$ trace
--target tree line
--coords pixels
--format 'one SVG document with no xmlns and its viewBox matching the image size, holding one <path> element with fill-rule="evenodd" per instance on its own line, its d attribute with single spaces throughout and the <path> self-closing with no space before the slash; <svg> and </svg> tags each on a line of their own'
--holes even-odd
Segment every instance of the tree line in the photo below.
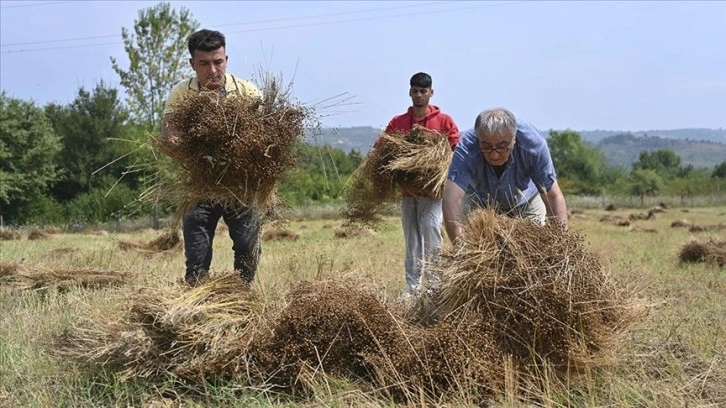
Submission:
<svg viewBox="0 0 726 408">
<path fill-rule="evenodd" d="M 191 73 L 187 63 L 186 38 L 200 26 L 187 9 L 176 10 L 167 2 L 140 10 L 132 31 L 122 28 L 122 36 L 129 59 L 129 68 L 124 68 L 111 56 L 112 69 L 118 74 L 127 99 L 122 102 L 119 91 L 100 80 L 91 90 L 80 86 L 73 101 L 67 104 L 50 103 L 41 107 L 30 101 L 11 97 L 3 90 L 0 94 L 0 215 L 4 223 L 20 225 L 34 223 L 54 224 L 93 223 L 146 216 L 153 212 L 170 213 L 174 208 L 143 205 L 137 198 L 153 183 L 156 169 L 150 167 L 149 151 L 139 148 L 147 143 L 150 135 L 158 131 L 166 97 L 173 84 Z M 711 169 L 683 166 L 677 153 L 668 149 L 643 152 L 631 168 L 609 166 L 603 154 L 573 131 L 551 132 L 547 138 L 561 186 L 566 194 L 629 194 L 641 197 L 658 194 L 687 195 L 720 194 L 726 190 L 726 161 Z M 296 148 L 299 164 L 279 182 L 279 196 L 287 205 L 295 206 L 340 202 L 343 187 L 364 158 L 356 149 L 348 153 L 333 147 L 302 144 Z M 158 161 L 170 160 L 165 157 L 154 157 Z"/>
<path fill-rule="evenodd" d="M 74 100 L 66 105 L 51 103 L 41 107 L 30 101 L 10 97 L 3 91 L 0 95 L 0 212 L 5 222 L 10 224 L 45 223 L 91 223 L 123 218 L 147 216 L 153 209 L 138 205 L 138 197 L 151 183 L 154 169 L 134 168 L 146 159 L 135 148 L 147 142 L 150 129 L 132 120 L 127 107 L 119 100 L 119 91 L 100 82 L 92 90 L 80 87 Z M 641 152 L 637 161 L 629 168 L 608 165 L 603 153 L 585 141 L 574 131 L 551 131 L 547 139 L 561 187 L 567 195 L 593 195 L 608 194 L 644 196 L 660 194 L 682 196 L 703 195 L 726 192 L 726 161 L 712 168 L 697 168 L 691 165 L 683 166 L 677 153 L 669 149 Z M 297 146 L 298 166 L 289 171 L 279 184 L 279 194 L 284 203 L 292 206 L 311 205 L 340 202 L 344 185 L 365 157 L 355 149 L 348 153 L 328 145 L 319 146 L 304 143 Z"/>
<path fill-rule="evenodd" d="M 726 193 L 726 160 L 711 168 L 682 164 L 681 158 L 674 150 L 666 148 L 640 152 L 637 159 L 630 167 L 608 164 L 603 152 L 582 139 L 579 132 L 569 131 L 550 131 L 547 141 L 558 176 L 559 184 L 566 195 L 599 195 L 603 194 L 618 195 L 630 195 L 640 197 L 642 203 L 646 196 L 664 195 L 686 197 Z"/>
</svg>

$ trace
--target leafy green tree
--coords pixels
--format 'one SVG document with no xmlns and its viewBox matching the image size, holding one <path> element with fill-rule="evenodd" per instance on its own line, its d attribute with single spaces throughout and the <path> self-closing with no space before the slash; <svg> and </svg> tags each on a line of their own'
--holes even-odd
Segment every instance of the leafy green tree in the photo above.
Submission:
<svg viewBox="0 0 726 408">
<path fill-rule="evenodd" d="M 109 221 L 116 216 L 121 217 L 129 214 L 132 210 L 135 197 L 138 193 L 131 189 L 126 185 L 120 183 L 112 187 L 113 180 L 106 179 L 108 184 L 99 186 L 76 196 L 71 200 L 64 204 L 64 217 L 67 222 L 78 223 L 85 223 L 89 222 L 93 223 Z"/>
<path fill-rule="evenodd" d="M 671 195 L 680 196 L 682 199 L 686 197 L 691 197 L 699 195 L 707 195 L 713 192 L 714 183 L 712 183 L 708 176 L 707 172 L 703 171 L 692 170 L 681 176 L 668 180 L 665 186 L 665 192 Z"/>
<path fill-rule="evenodd" d="M 322 203 L 333 201 L 339 199 L 342 190 L 350 175 L 355 171 L 362 160 L 361 154 L 350 154 L 346 155 L 344 151 L 327 145 L 323 146 L 314 146 L 307 144 L 297 145 L 295 154 L 298 159 L 298 166 L 290 170 L 280 181 L 279 190 L 283 200 L 290 205 L 310 204 L 315 202 Z"/>
<path fill-rule="evenodd" d="M 127 101 L 133 120 L 149 132 L 157 132 L 160 127 L 160 122 L 168 95 L 173 85 L 192 72 L 188 62 L 187 38 L 198 28 L 199 23 L 193 19 L 189 10 L 183 7 L 178 11 L 172 8 L 169 3 L 160 3 L 155 6 L 140 10 L 134 24 L 134 34 L 130 33 L 126 28 L 122 28 L 122 35 L 129 61 L 129 69 L 125 70 L 121 68 L 115 58 L 111 57 L 112 67 L 120 77 L 122 86 L 126 89 Z M 140 144 L 134 154 L 134 160 L 143 164 L 141 167 L 129 170 L 137 171 L 149 188 L 157 175 L 168 172 L 171 165 L 170 159 L 164 155 L 155 156 L 151 150 L 142 148 L 148 137 L 148 133 L 136 132 L 143 139 L 135 141 Z M 158 204 L 153 204 L 154 227 L 159 228 L 158 211 Z"/>
<path fill-rule="evenodd" d="M 722 163 L 717 166 L 715 166 L 713 171 L 711 175 L 712 178 L 725 179 L 726 179 L 726 161 L 723 161 Z"/>
<path fill-rule="evenodd" d="M 364 157 L 358 150 L 354 149 L 348 153 L 348 159 L 353 167 L 357 169 L 363 161 Z"/>
<path fill-rule="evenodd" d="M 641 205 L 644 205 L 644 196 L 654 196 L 663 189 L 664 185 L 663 180 L 654 170 L 646 169 L 635 169 L 630 176 L 630 190 L 632 194 L 640 197 L 641 201 Z"/>
<path fill-rule="evenodd" d="M 652 170 L 662 177 L 669 178 L 676 177 L 682 171 L 681 164 L 681 159 L 672 149 L 659 149 L 652 152 L 644 151 L 641 152 L 637 161 L 633 163 L 633 169 Z"/>
<path fill-rule="evenodd" d="M 124 157 L 127 146 L 122 141 L 130 138 L 131 127 L 127 124 L 129 116 L 119 99 L 117 90 L 106 86 L 101 80 L 91 92 L 81 87 L 75 99 L 70 105 L 63 106 L 48 104 L 45 109 L 47 115 L 50 119 L 57 134 L 62 138 L 63 146 L 58 163 L 62 177 L 53 187 L 53 195 L 61 201 L 67 201 L 79 194 L 87 192 L 92 188 L 107 184 L 106 178 L 120 179 L 129 162 Z M 129 176 L 126 180 L 132 185 L 132 180 Z"/>
<path fill-rule="evenodd" d="M 43 195 L 48 187 L 57 177 L 56 166 L 56 158 L 61 148 L 61 144 L 42 108 L 37 107 L 34 103 L 8 97 L 4 91 L 0 95 L 0 212 L 8 222 L 22 223 L 29 205 Z"/>
<path fill-rule="evenodd" d="M 600 192 L 602 185 L 602 180 L 608 166 L 605 157 L 601 151 L 583 141 L 579 133 L 570 130 L 560 132 L 551 131 L 547 140 L 548 145 L 558 177 L 560 186 L 567 193 L 596 194 Z"/>
<path fill-rule="evenodd" d="M 676 177 L 684 178 L 685 177 L 691 177 L 695 175 L 696 177 L 700 177 L 702 170 L 693 166 L 692 164 L 689 164 L 685 166 L 680 166 L 680 167 L 676 172 Z"/>
<path fill-rule="evenodd" d="M 299 149 L 297 155 L 300 162 L 311 172 L 332 180 L 336 178 L 341 174 L 348 175 L 355 171 L 356 166 L 350 158 L 343 150 L 326 145 L 322 146 L 314 146 L 307 144 L 303 144 Z"/>
<path fill-rule="evenodd" d="M 629 189 L 630 171 L 623 166 L 608 166 L 603 174 L 602 181 L 602 193 L 605 193 L 617 195 L 625 195 L 630 193 Z"/>
<path fill-rule="evenodd" d="M 186 56 L 188 52 L 186 40 L 195 31 L 199 23 L 193 19 L 189 10 L 183 7 L 178 11 L 172 8 L 169 3 L 160 3 L 155 6 L 140 10 L 134 25 L 134 34 L 130 33 L 126 28 L 122 28 L 122 35 L 129 61 L 129 66 L 127 70 L 122 69 L 115 58 L 111 57 L 113 70 L 120 76 L 120 83 L 126 89 L 128 105 L 135 121 L 150 130 L 158 129 L 167 96 L 174 84 L 191 72 Z"/>
</svg>

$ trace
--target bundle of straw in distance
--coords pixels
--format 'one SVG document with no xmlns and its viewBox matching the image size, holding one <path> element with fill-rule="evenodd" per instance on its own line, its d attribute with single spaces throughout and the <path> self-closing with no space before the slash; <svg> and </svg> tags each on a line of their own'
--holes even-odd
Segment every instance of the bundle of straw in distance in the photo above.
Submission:
<svg viewBox="0 0 726 408">
<path fill-rule="evenodd" d="M 178 177 L 174 185 L 166 186 L 172 193 L 181 194 L 179 212 L 182 216 L 199 201 L 206 200 L 221 203 L 228 206 L 244 208 L 254 205 L 264 209 L 274 192 L 278 179 L 296 163 L 292 148 L 303 139 L 306 122 L 314 115 L 311 109 L 292 101 L 288 90 L 283 92 L 275 78 L 266 76 L 261 89 L 264 98 L 250 98 L 233 95 L 223 96 L 217 92 L 205 91 L 190 94 L 176 102 L 168 121 L 168 126 L 179 134 L 179 145 L 172 147 L 158 140 L 156 144 L 160 149 L 176 159 L 180 167 Z"/>
<path fill-rule="evenodd" d="M 40 290 L 55 289 L 63 291 L 80 287 L 94 289 L 124 285 L 134 278 L 130 272 L 103 270 L 89 268 L 69 269 L 56 269 L 41 265 L 13 264 L 0 263 L 0 286 L 23 290 Z"/>
<path fill-rule="evenodd" d="M 16 263 L 10 263 L 0 262 L 0 279 L 11 277 L 13 275 L 14 275 L 19 268 L 19 265 Z"/>
<path fill-rule="evenodd" d="M 125 250 L 136 249 L 153 253 L 164 252 L 175 250 L 179 250 L 183 247 L 183 243 L 178 231 L 175 227 L 174 229 L 169 229 L 159 236 L 151 241 L 146 243 L 142 243 L 134 241 L 123 240 L 119 241 L 119 246 L 121 250 Z"/>
<path fill-rule="evenodd" d="M 726 240 L 709 239 L 705 242 L 699 242 L 695 240 L 692 240 L 683 245 L 679 253 L 679 258 L 681 262 L 690 262 L 694 263 L 701 262 L 707 262 L 722 266 L 726 265 Z"/>
<path fill-rule="evenodd" d="M 0 240 L 18 240 L 22 237 L 21 236 L 20 232 L 9 229 L 5 229 L 4 227 L 0 227 Z"/>
<path fill-rule="evenodd" d="M 343 194 L 346 204 L 342 214 L 348 224 L 359 224 L 375 226 L 380 219 L 380 212 L 383 204 L 394 201 L 398 197 L 397 189 L 418 195 L 441 198 L 452 153 L 447 137 L 439 132 L 427 129 L 419 125 L 415 125 L 409 132 L 399 132 L 383 133 L 374 148 L 352 176 L 352 182 Z"/>
</svg>

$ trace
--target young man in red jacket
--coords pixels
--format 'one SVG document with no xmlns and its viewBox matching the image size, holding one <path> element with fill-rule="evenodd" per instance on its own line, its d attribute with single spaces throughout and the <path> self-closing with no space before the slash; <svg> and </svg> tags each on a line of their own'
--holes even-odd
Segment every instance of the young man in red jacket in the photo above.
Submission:
<svg viewBox="0 0 726 408">
<path fill-rule="evenodd" d="M 435 260 L 438 254 L 442 241 L 441 229 L 443 220 L 441 199 L 419 196 L 414 192 L 403 191 L 401 204 L 402 222 L 405 244 L 405 275 L 408 287 L 403 296 L 415 295 L 421 290 L 422 276 L 431 281 L 438 281 L 436 277 L 429 273 L 427 264 Z M 385 132 L 409 132 L 416 123 L 428 129 L 434 130 L 446 135 L 453 151 L 459 140 L 459 130 L 453 119 L 449 115 L 442 113 L 439 107 L 429 104 L 429 100 L 434 94 L 431 76 L 420 71 L 411 77 L 409 95 L 413 103 L 405 113 L 394 117 L 386 127 Z"/>
</svg>

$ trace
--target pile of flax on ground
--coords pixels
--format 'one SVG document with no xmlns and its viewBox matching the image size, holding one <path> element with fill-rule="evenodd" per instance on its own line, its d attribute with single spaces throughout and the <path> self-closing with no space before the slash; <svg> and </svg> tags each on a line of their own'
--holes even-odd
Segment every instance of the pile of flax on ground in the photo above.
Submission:
<svg viewBox="0 0 726 408">
<path fill-rule="evenodd" d="M 365 362 L 372 374 L 369 381 L 386 396 L 400 402 L 407 402 L 416 405 L 421 403 L 422 396 L 435 405 L 443 401 L 461 401 L 462 396 L 470 396 L 472 405 L 478 405 L 496 392 L 504 389 L 504 374 L 502 370 L 504 355 L 492 335 L 494 329 L 490 322 L 475 319 L 456 321 L 444 321 L 428 326 L 421 326 L 399 316 L 397 342 L 382 343 L 383 348 L 376 353 L 365 353 Z"/>
<path fill-rule="evenodd" d="M 312 389 L 316 379 L 324 375 L 341 376 L 358 379 L 371 379 L 372 366 L 366 362 L 365 355 L 380 355 L 386 348 L 401 345 L 405 339 L 394 318 L 375 293 L 362 282 L 356 279 L 339 279 L 314 282 L 302 282 L 287 295 L 288 302 L 270 323 L 270 330 L 256 341 L 252 353 L 257 367 L 269 375 L 268 381 L 277 386 L 294 391 Z"/>
<path fill-rule="evenodd" d="M 0 227 L 0 240 L 17 240 L 21 239 L 21 233 L 15 230 L 9 229 L 3 228 L 5 227 Z"/>
<path fill-rule="evenodd" d="M 118 372 L 121 379 L 144 378 L 163 381 L 171 376 L 185 380 L 190 389 L 202 389 L 206 381 L 221 377 L 231 378 L 240 384 L 296 394 L 314 392 L 317 385 L 334 377 L 349 378 L 372 390 L 378 389 L 398 400 L 419 401 L 422 389 L 434 401 L 449 393 L 457 396 L 465 387 L 469 392 L 475 386 L 487 392 L 496 381 L 500 358 L 490 335 L 491 328 L 477 323 L 470 325 L 443 324 L 433 327 L 415 327 L 391 310 L 392 306 L 379 298 L 377 290 L 356 279 L 348 277 L 298 284 L 274 310 L 268 310 L 235 274 L 218 278 L 192 289 L 176 286 L 165 289 L 145 289 L 130 297 L 125 311 L 89 320 L 61 334 L 52 345 L 49 353 L 57 357 L 67 359 L 92 372 L 101 367 Z"/>
<path fill-rule="evenodd" d="M 698 232 L 715 231 L 719 231 L 726 230 L 726 223 L 718 223 L 720 224 L 706 225 L 696 225 L 694 224 L 690 226 L 689 231 L 690 232 Z"/>
<path fill-rule="evenodd" d="M 411 307 L 405 304 L 385 302 L 379 295 L 380 290 L 351 275 L 299 284 L 280 301 L 260 303 L 255 295 L 234 276 L 211 281 L 194 289 L 173 288 L 167 292 L 155 289 L 140 293 L 130 305 L 128 317 L 66 333 L 56 345 L 57 353 L 88 365 L 105 365 L 120 371 L 124 378 L 172 375 L 199 383 L 217 376 L 229 376 L 242 385 L 308 395 L 333 378 L 344 377 L 372 392 L 378 392 L 397 401 L 438 403 L 469 398 L 478 405 L 494 394 L 500 395 L 517 381 L 551 367 L 576 370 L 584 361 L 593 365 L 602 362 L 633 318 L 630 300 L 586 250 L 580 236 L 551 224 L 541 227 L 525 220 L 506 218 L 486 209 L 471 213 L 458 248 L 445 247 L 438 268 L 443 282 Z"/>
<path fill-rule="evenodd" d="M 542 227 L 523 219 L 508 218 L 488 209 L 480 209 L 471 213 L 463 231 L 461 245 L 442 249 L 442 262 L 437 268 L 443 280 L 427 304 L 418 308 L 419 317 L 433 317 L 433 321 L 448 322 L 475 319 L 492 324 L 494 339 L 503 352 L 513 357 L 518 365 L 526 371 L 545 363 L 556 369 L 573 371 L 607 357 L 622 333 L 635 319 L 633 305 L 624 290 L 618 287 L 596 258 L 586 250 L 581 236 L 574 232 L 565 232 L 553 222 Z"/>
<path fill-rule="evenodd" d="M 75 287 L 92 288 L 96 289 L 105 287 L 122 285 L 128 282 L 131 277 L 131 273 L 125 272 L 98 270 L 89 268 L 73 269 L 53 269 L 39 265 L 14 264 L 0 263 L 0 286 L 24 290 L 44 290 L 48 289 L 67 290 Z"/>
<path fill-rule="evenodd" d="M 397 197 L 396 188 L 413 194 L 440 198 L 442 194 L 447 172 L 451 159 L 451 149 L 446 135 L 415 125 L 408 133 L 394 132 L 382 134 L 374 148 L 351 177 L 351 181 L 343 194 L 346 204 L 342 214 L 347 223 L 374 226 L 380 221 L 380 212 L 383 205 L 394 201 Z"/>
<path fill-rule="evenodd" d="M 722 266 L 726 265 L 726 240 L 709 239 L 705 242 L 699 242 L 695 240 L 691 240 L 682 247 L 679 254 L 679 257 L 682 262 L 689 262 L 693 263 L 702 262 L 707 262 Z"/>
<path fill-rule="evenodd" d="M 147 243 L 141 243 L 133 241 L 122 240 L 118 243 L 121 250 L 126 250 L 135 249 L 148 252 L 163 252 L 177 250 L 182 247 L 182 242 L 178 230 L 176 228 L 168 230 L 158 237 Z"/>
<path fill-rule="evenodd" d="M 176 179 L 168 185 L 157 186 L 158 193 L 163 196 L 178 196 L 179 207 L 176 216 L 180 218 L 199 201 L 207 200 L 242 209 L 254 206 L 264 210 L 274 202 L 273 196 L 277 181 L 285 172 L 296 164 L 293 149 L 296 144 L 302 141 L 306 124 L 312 119 L 313 110 L 291 100 L 290 89 L 281 90 L 278 78 L 263 74 L 263 82 L 261 86 L 262 98 L 249 98 L 231 94 L 225 97 L 218 92 L 205 91 L 188 95 L 177 102 L 167 124 L 179 134 L 179 145 L 172 149 L 158 139 L 155 144 L 160 150 L 175 158 L 178 166 Z"/>
<path fill-rule="evenodd" d="M 183 379 L 200 382 L 212 376 L 240 374 L 241 359 L 251 338 L 251 330 L 259 316 L 261 306 L 255 296 L 237 274 L 228 274 L 215 278 L 200 286 L 190 290 L 178 285 L 162 289 L 142 289 L 129 298 L 126 313 L 120 318 L 91 320 L 62 334 L 49 351 L 55 356 L 69 359 L 91 369 L 103 366 L 118 371 L 122 379 L 138 377 L 149 378 L 160 378 L 170 373 Z"/>
<path fill-rule="evenodd" d="M 490 395 L 492 389 L 500 389 L 498 372 L 502 359 L 501 354 L 489 333 L 493 328 L 480 322 L 460 323 L 421 327 L 408 322 L 397 309 L 402 307 L 382 301 L 375 288 L 359 279 L 350 276 L 313 282 L 302 282 L 287 295 L 288 302 L 276 316 L 268 321 L 269 329 L 256 338 L 249 351 L 254 366 L 262 373 L 267 373 L 266 385 L 296 393 L 313 392 L 317 384 L 328 380 L 324 376 L 348 378 L 399 401 L 421 401 L 421 392 L 432 401 L 439 401 L 447 396 L 460 397 L 463 392 L 477 392 L 479 396 Z"/>
</svg>

